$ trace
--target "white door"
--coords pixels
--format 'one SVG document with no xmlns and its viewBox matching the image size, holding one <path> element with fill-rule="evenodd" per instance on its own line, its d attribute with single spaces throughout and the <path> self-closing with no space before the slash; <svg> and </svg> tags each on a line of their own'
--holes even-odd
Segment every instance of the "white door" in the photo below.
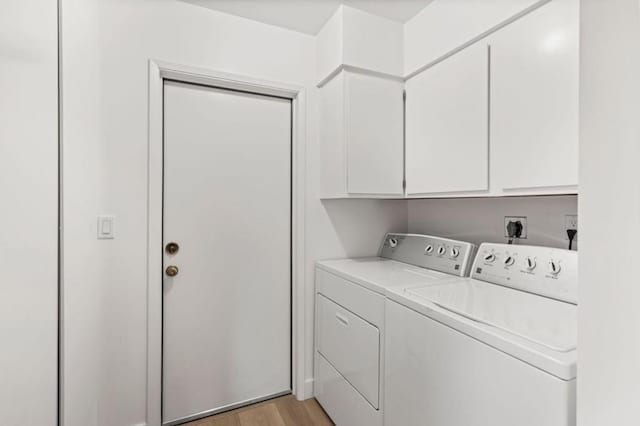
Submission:
<svg viewBox="0 0 640 426">
<path fill-rule="evenodd" d="M 164 198 L 163 227 L 164 259 L 163 344 L 163 422 L 167 424 L 212 413 L 290 391 L 291 385 L 291 109 L 291 100 L 167 81 L 164 86 Z M 172 242 L 178 245 L 178 251 L 170 255 L 167 245 Z M 172 278 L 172 265 L 178 269 Z"/>
<path fill-rule="evenodd" d="M 488 139 L 489 101 L 489 50 L 486 44 L 478 43 L 448 58 L 408 80 L 406 87 L 406 168 L 407 194 L 413 195 L 420 194 L 458 192 L 487 191 L 489 187 L 489 143 Z"/>
</svg>

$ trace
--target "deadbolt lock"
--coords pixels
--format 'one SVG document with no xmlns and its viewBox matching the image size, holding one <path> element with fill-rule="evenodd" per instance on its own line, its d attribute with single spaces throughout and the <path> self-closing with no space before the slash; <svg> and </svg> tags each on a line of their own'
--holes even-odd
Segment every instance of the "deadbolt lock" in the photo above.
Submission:
<svg viewBox="0 0 640 426">
<path fill-rule="evenodd" d="M 173 277 L 177 275 L 179 271 L 178 267 L 174 265 L 171 265 L 167 267 L 165 271 L 168 277 Z"/>
<path fill-rule="evenodd" d="M 169 242 L 166 246 L 165 249 L 167 254 L 172 255 L 176 254 L 179 250 L 179 246 L 177 243 L 173 242 Z"/>
</svg>

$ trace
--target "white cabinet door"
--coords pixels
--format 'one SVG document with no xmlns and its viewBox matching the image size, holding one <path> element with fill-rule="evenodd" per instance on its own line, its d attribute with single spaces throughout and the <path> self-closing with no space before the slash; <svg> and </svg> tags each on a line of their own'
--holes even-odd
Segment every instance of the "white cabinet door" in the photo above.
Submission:
<svg viewBox="0 0 640 426">
<path fill-rule="evenodd" d="M 404 160 L 403 149 L 403 93 L 404 85 L 401 80 L 377 76 L 349 70 L 343 70 L 320 88 L 320 129 L 321 159 L 321 198 L 346 197 L 399 197 L 403 195 Z"/>
<path fill-rule="evenodd" d="M 328 197 L 340 195 L 344 195 L 346 191 L 346 154 L 344 131 L 344 73 L 340 73 L 322 87 L 319 91 L 319 106 L 320 124 L 319 128 L 320 144 L 320 174 L 321 178 L 320 185 L 321 197 Z"/>
<path fill-rule="evenodd" d="M 555 0 L 508 26 L 496 34 L 491 42 L 491 140 L 497 185 L 506 191 L 534 188 L 576 187 L 578 180 L 578 127 L 579 55 L 579 6 L 577 0 Z"/>
<path fill-rule="evenodd" d="M 399 195 L 403 193 L 403 82 L 364 74 L 347 72 L 345 76 L 345 123 L 347 146 L 347 191 L 352 194 L 362 194 Z"/>
<path fill-rule="evenodd" d="M 489 106 L 488 45 L 478 43 L 450 57 L 410 79 L 407 83 L 406 118 L 406 168 L 407 194 L 419 194 L 482 191 L 488 190 L 488 110 Z"/>
</svg>

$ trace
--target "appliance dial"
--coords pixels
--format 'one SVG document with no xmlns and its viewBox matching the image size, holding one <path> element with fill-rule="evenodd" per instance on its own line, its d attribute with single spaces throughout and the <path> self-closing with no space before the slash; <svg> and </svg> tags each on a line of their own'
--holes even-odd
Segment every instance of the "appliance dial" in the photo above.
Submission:
<svg viewBox="0 0 640 426">
<path fill-rule="evenodd" d="M 433 249 L 433 245 L 429 244 L 430 245 L 427 245 L 425 249 L 425 253 L 429 254 L 433 252 L 434 248 Z"/>
<path fill-rule="evenodd" d="M 444 255 L 446 252 L 446 248 L 443 246 L 439 246 L 437 253 L 440 256 Z"/>
<path fill-rule="evenodd" d="M 456 258 L 458 257 L 460 253 L 460 249 L 457 247 L 453 247 L 451 250 L 451 256 L 452 258 Z"/>
<path fill-rule="evenodd" d="M 484 256 L 484 260 L 489 263 L 495 262 L 496 258 L 495 254 L 491 253 L 488 254 Z"/>
<path fill-rule="evenodd" d="M 504 261 L 504 265 L 507 266 L 512 266 L 515 262 L 515 258 L 512 256 L 507 256 Z"/>
<path fill-rule="evenodd" d="M 388 240 L 390 247 L 395 248 L 398 244 L 398 240 L 395 238 L 391 238 Z"/>
<path fill-rule="evenodd" d="M 525 260 L 525 268 L 530 271 L 534 270 L 536 267 L 536 260 L 533 258 L 528 256 Z"/>
<path fill-rule="evenodd" d="M 554 275 L 554 276 L 559 274 L 561 270 L 561 266 L 560 265 L 557 261 L 551 260 L 550 260 L 548 264 L 550 274 Z"/>
</svg>

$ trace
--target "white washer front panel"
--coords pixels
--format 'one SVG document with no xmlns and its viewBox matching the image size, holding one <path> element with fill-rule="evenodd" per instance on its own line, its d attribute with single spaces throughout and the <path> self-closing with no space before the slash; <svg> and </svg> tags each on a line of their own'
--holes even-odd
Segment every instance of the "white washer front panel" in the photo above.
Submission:
<svg viewBox="0 0 640 426">
<path fill-rule="evenodd" d="M 410 309 L 482 342 L 559 378 L 565 380 L 573 380 L 577 374 L 577 350 L 572 350 L 565 352 L 556 351 L 517 334 L 472 318 L 468 315 L 462 315 L 439 305 L 430 300 L 412 293 L 416 291 L 417 287 L 391 289 L 387 292 L 386 297 Z M 447 286 L 462 282 L 467 282 L 471 279 L 454 279 L 443 281 L 437 286 Z M 499 289 L 514 291 L 500 286 L 494 286 Z"/>
<path fill-rule="evenodd" d="M 384 424 L 393 426 L 575 426 L 575 380 L 564 381 L 492 347 L 392 301 L 386 300 L 385 385 Z"/>
</svg>

